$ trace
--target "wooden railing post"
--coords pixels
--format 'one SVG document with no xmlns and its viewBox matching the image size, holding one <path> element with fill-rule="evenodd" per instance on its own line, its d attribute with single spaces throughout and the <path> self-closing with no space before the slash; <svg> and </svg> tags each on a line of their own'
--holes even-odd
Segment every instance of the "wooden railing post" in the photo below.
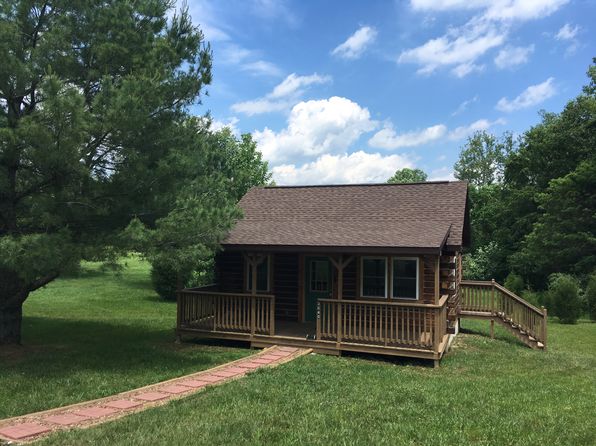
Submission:
<svg viewBox="0 0 596 446">
<path fill-rule="evenodd" d="M 317 304 L 316 323 L 316 339 L 319 340 L 321 339 L 321 305 L 320 301 L 317 300 Z"/>
<path fill-rule="evenodd" d="M 547 348 L 547 309 L 544 307 L 542 307 L 543 318 L 542 331 L 542 342 L 544 347 L 543 348 L 545 352 Z"/>
<path fill-rule="evenodd" d="M 182 291 L 178 290 L 176 295 L 177 297 L 177 317 L 176 328 L 177 326 L 176 335 L 176 343 L 180 343 L 181 341 L 181 336 L 179 332 L 181 328 L 182 322 L 182 299 L 181 292 Z"/>
<path fill-rule="evenodd" d="M 274 336 L 275 330 L 275 297 L 270 298 L 270 336 Z"/>
<path fill-rule="evenodd" d="M 441 329 L 441 308 L 434 308 L 434 317 L 433 350 L 435 353 L 439 353 L 439 348 L 440 342 L 442 338 Z"/>
</svg>

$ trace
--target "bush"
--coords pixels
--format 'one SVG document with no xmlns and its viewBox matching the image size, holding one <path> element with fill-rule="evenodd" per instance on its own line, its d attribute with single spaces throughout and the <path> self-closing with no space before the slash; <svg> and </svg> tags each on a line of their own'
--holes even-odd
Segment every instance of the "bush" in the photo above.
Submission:
<svg viewBox="0 0 596 446">
<path fill-rule="evenodd" d="M 578 282 L 573 276 L 558 273 L 552 274 L 549 278 L 549 296 L 553 305 L 554 314 L 560 319 L 561 323 L 575 324 L 581 315 L 582 305 L 579 294 L 579 286 Z"/>
<path fill-rule="evenodd" d="M 587 312 L 589 316 L 592 321 L 596 321 L 596 272 L 589 277 L 587 285 L 585 290 L 584 297 L 586 302 L 587 308 Z"/>
<path fill-rule="evenodd" d="M 178 286 L 178 274 L 170 264 L 157 261 L 152 264 L 151 271 L 151 279 L 153 287 L 157 294 L 162 298 L 168 300 L 176 300 L 176 293 Z M 189 274 L 181 276 L 181 283 L 183 287 L 189 279 Z"/>
<path fill-rule="evenodd" d="M 526 289 L 522 292 L 521 297 L 525 300 L 537 307 L 543 306 L 547 308 L 552 308 L 549 301 L 548 297 L 548 293 L 539 291 L 534 291 Z"/>
<path fill-rule="evenodd" d="M 525 288 L 525 284 L 523 278 L 519 275 L 514 273 L 510 273 L 505 280 L 504 286 L 511 291 L 517 295 L 521 296 Z"/>
</svg>

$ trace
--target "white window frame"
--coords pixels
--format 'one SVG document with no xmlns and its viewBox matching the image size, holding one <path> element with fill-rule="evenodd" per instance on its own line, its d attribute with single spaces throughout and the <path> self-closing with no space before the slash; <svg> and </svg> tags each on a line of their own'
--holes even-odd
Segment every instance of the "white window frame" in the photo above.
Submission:
<svg viewBox="0 0 596 446">
<path fill-rule="evenodd" d="M 388 282 L 388 266 L 389 262 L 387 257 L 383 256 L 362 256 L 360 260 L 360 295 L 362 298 L 379 299 L 387 299 L 388 287 L 389 289 Z M 365 260 L 383 260 L 385 263 L 385 291 L 384 296 L 370 296 L 364 295 L 363 291 L 364 273 L 364 269 L 363 265 Z"/>
<path fill-rule="evenodd" d="M 271 276 L 271 263 L 270 265 L 271 256 L 267 254 L 266 258 L 267 266 L 267 288 L 264 290 L 259 290 L 257 284 L 257 293 L 262 292 L 270 292 L 271 286 L 270 282 Z M 246 291 L 252 291 L 252 287 L 249 287 L 251 278 L 250 279 L 251 273 L 251 265 L 246 258 Z M 256 267 L 260 266 L 260 264 Z"/>
<path fill-rule="evenodd" d="M 420 261 L 419 257 L 404 257 L 400 256 L 398 257 L 392 257 L 391 268 L 391 291 L 390 298 L 394 300 L 399 300 L 418 301 L 420 298 L 420 290 L 419 286 L 420 276 Z M 393 290 L 395 286 L 394 273 L 394 264 L 396 260 L 416 260 L 416 298 L 406 297 L 393 297 Z"/>
</svg>

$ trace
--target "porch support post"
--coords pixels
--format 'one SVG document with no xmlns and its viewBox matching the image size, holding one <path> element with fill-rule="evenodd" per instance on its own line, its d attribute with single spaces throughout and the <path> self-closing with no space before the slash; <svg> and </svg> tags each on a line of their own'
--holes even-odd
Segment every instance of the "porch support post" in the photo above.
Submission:
<svg viewBox="0 0 596 446">
<path fill-rule="evenodd" d="M 256 315 L 256 304 L 257 284 L 257 268 L 259 264 L 266 258 L 262 255 L 250 254 L 246 257 L 248 258 L 248 262 L 251 268 L 251 282 L 252 280 L 251 292 L 250 319 L 250 333 L 251 341 L 255 333 Z"/>
<path fill-rule="evenodd" d="M 440 256 L 439 254 L 436 258 L 435 267 L 435 280 L 434 305 L 438 305 L 440 298 Z"/>
<path fill-rule="evenodd" d="M 336 269 L 338 274 L 338 280 L 337 291 L 338 295 L 337 312 L 337 348 L 339 349 L 341 343 L 342 335 L 342 310 L 343 290 L 343 271 L 346 266 L 353 260 L 353 255 L 344 260 L 343 255 L 338 255 L 340 256 L 336 259 L 330 256 L 330 260 Z"/>
</svg>

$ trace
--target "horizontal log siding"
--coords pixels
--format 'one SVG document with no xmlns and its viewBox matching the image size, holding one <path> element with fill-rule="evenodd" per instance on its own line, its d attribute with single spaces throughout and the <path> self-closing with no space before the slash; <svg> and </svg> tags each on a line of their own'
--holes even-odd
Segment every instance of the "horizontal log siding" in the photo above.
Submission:
<svg viewBox="0 0 596 446">
<path fill-rule="evenodd" d="M 276 318 L 288 320 L 298 320 L 299 273 L 299 254 L 286 254 L 278 253 L 273 256 L 273 273 L 274 277 L 273 292 L 275 296 L 276 306 L 275 308 Z"/>
<path fill-rule="evenodd" d="M 215 274 L 216 278 L 215 282 L 219 284 L 220 291 L 237 293 L 244 292 L 243 288 L 244 282 L 244 272 L 245 270 L 243 254 L 239 252 L 228 252 L 224 251 L 217 254 L 215 260 Z"/>
<path fill-rule="evenodd" d="M 343 299 L 356 299 L 358 295 L 357 286 L 358 282 L 357 277 L 357 266 L 359 259 L 356 257 L 344 268 L 343 275 Z M 334 267 L 334 273 L 337 274 L 337 273 Z"/>
<path fill-rule="evenodd" d="M 422 256 L 420 263 L 422 270 L 422 288 L 420 298 L 420 302 L 426 303 L 433 304 L 435 297 L 435 278 L 436 256 Z"/>
</svg>

